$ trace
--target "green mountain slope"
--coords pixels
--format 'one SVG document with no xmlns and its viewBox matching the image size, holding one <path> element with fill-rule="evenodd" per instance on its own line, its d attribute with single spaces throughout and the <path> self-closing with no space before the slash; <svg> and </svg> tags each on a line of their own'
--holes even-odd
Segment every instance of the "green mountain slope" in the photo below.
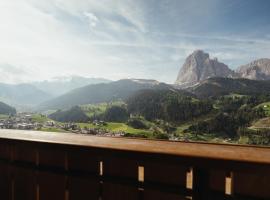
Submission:
<svg viewBox="0 0 270 200">
<path fill-rule="evenodd" d="M 61 110 L 56 111 L 56 112 L 51 114 L 49 117 L 50 118 L 57 121 L 62 122 L 86 122 L 90 119 L 88 117 L 82 110 L 79 106 L 75 106 L 70 109 L 61 111 Z"/>
<path fill-rule="evenodd" d="M 115 82 L 90 85 L 73 90 L 68 93 L 48 101 L 41 104 L 38 108 L 39 110 L 58 109 L 68 108 L 77 105 L 89 104 L 107 102 L 119 100 L 124 100 L 135 92 L 144 89 L 151 89 L 149 88 L 158 89 L 173 89 L 173 87 L 169 85 L 152 80 L 137 80 L 125 79 L 123 80 L 115 81 Z"/>
<path fill-rule="evenodd" d="M 127 101 L 127 105 L 129 112 L 133 115 L 142 116 L 146 119 L 152 121 L 157 119 L 161 119 L 170 122 L 178 122 L 188 120 L 201 115 L 209 113 L 213 107 L 211 102 L 196 99 L 187 93 L 185 93 L 180 90 L 158 90 L 149 89 L 145 90 L 141 90 L 137 92 L 133 95 L 129 97 Z"/>
<path fill-rule="evenodd" d="M 5 115 L 7 115 L 12 114 L 10 115 L 16 114 L 16 109 L 2 102 L 0 102 L 0 114 Z"/>
</svg>

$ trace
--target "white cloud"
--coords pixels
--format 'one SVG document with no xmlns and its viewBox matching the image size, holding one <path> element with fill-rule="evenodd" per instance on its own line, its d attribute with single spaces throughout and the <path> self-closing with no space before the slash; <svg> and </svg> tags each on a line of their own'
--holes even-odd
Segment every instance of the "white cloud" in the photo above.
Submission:
<svg viewBox="0 0 270 200">
<path fill-rule="evenodd" d="M 87 17 L 88 21 L 89 19 L 89 24 L 91 27 L 95 27 L 97 24 L 99 20 L 97 17 L 97 16 L 90 12 L 84 12 L 84 16 Z"/>
<path fill-rule="evenodd" d="M 15 83 L 21 83 L 27 81 L 28 81 L 29 76 L 31 72 L 31 70 L 27 71 L 27 67 L 17 66 L 13 66 L 8 64 L 2 63 L 0 65 L 0 80 L 5 80 L 6 83 L 14 84 Z"/>
</svg>

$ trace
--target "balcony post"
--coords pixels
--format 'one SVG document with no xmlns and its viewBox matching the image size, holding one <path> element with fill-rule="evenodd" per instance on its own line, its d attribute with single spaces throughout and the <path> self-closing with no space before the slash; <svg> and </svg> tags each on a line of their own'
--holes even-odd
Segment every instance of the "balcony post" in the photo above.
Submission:
<svg viewBox="0 0 270 200">
<path fill-rule="evenodd" d="M 198 168 L 196 167 L 194 168 L 193 169 L 193 186 L 192 186 L 194 193 L 194 200 L 208 200 L 210 196 L 209 193 L 210 192 L 209 187 L 209 173 L 206 169 L 202 168 Z"/>
</svg>

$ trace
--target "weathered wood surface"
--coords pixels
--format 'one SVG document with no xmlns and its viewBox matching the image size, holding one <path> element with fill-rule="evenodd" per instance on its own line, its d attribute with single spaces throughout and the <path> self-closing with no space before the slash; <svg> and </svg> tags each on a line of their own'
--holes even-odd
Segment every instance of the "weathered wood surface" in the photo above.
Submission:
<svg viewBox="0 0 270 200">
<path fill-rule="evenodd" d="M 31 141 L 46 143 L 66 144 L 109 149 L 131 151 L 150 153 L 166 154 L 179 156 L 196 157 L 213 159 L 228 160 L 250 162 L 270 164 L 270 148 L 264 147 L 248 146 L 238 145 L 216 144 L 189 142 L 158 141 L 154 140 L 136 139 L 106 137 L 91 136 L 67 133 L 53 133 L 33 131 L 9 130 L 0 130 L 0 139 L 7 139 Z"/>
</svg>

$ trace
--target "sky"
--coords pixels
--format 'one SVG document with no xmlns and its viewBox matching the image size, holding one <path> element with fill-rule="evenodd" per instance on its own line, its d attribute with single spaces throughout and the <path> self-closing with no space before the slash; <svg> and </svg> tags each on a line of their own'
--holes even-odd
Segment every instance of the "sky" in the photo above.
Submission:
<svg viewBox="0 0 270 200">
<path fill-rule="evenodd" d="M 7 0 L 0 0 L 0 82 L 11 83 L 29 82 L 50 79 L 57 76 L 67 76 L 74 75 L 88 77 L 101 77 L 113 80 L 125 78 L 137 78 L 154 79 L 169 83 L 173 83 L 186 57 L 196 49 L 200 49 L 210 53 L 210 57 L 216 57 L 233 69 L 258 58 L 266 57 L 270 58 L 270 1 L 266 0 L 145 0 Z"/>
</svg>

